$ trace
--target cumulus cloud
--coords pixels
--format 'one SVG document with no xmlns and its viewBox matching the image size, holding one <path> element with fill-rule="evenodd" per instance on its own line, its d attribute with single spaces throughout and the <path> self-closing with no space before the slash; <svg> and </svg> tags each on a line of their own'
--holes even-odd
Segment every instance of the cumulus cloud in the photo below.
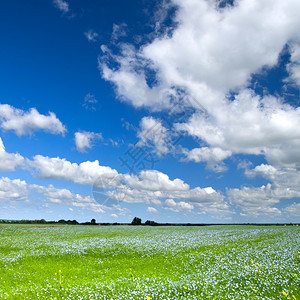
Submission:
<svg viewBox="0 0 300 300">
<path fill-rule="evenodd" d="M 61 12 L 65 13 L 68 13 L 69 11 L 69 5 L 67 1 L 61 0 L 53 0 L 53 3 L 57 9 L 58 8 Z"/>
<path fill-rule="evenodd" d="M 104 213 L 104 206 L 98 203 L 92 198 L 89 196 L 83 196 L 79 194 L 75 194 L 73 198 L 71 203 L 74 207 L 78 207 L 83 209 L 87 209 L 98 213 Z"/>
<path fill-rule="evenodd" d="M 274 1 L 247 0 L 235 1 L 233 5 L 219 8 L 214 1 L 172 0 L 172 4 L 178 7 L 174 19 L 175 28 L 171 33 L 157 36 L 151 41 L 137 49 L 131 44 L 120 44 L 120 55 L 113 54 L 106 46 L 102 47 L 103 55 L 99 57 L 99 67 L 103 78 L 114 84 L 117 94 L 121 100 L 126 101 L 137 107 L 148 107 L 156 111 L 170 108 L 174 101 L 181 101 L 182 106 L 187 105 L 182 98 L 182 90 L 191 95 L 206 109 L 207 114 L 200 112 L 196 113 L 186 122 L 175 125 L 175 129 L 184 131 L 212 150 L 205 151 L 212 153 L 216 147 L 233 154 L 264 154 L 269 162 L 283 165 L 299 163 L 300 157 L 295 150 L 300 143 L 299 120 L 300 109 L 286 104 L 282 98 L 268 95 L 259 96 L 249 87 L 251 76 L 273 67 L 277 64 L 280 53 L 288 44 L 292 50 L 291 63 L 288 67 L 291 79 L 298 83 L 299 55 L 299 32 L 295 29 L 300 26 L 300 20 L 295 12 L 300 10 L 300 4 L 298 0 Z M 198 154 L 191 152 L 192 160 L 204 159 L 203 148 Z M 216 166 L 212 154 L 210 167 Z M 112 69 L 110 61 L 114 62 Z M 233 97 L 231 91 L 235 92 Z"/>
<path fill-rule="evenodd" d="M 291 57 L 291 62 L 288 64 L 287 69 L 289 73 L 290 77 L 289 76 L 288 80 L 297 84 L 299 88 L 300 84 L 300 44 L 295 44 L 292 46 Z"/>
<path fill-rule="evenodd" d="M 300 198 L 300 190 L 299 186 L 300 174 L 297 169 L 293 168 L 277 167 L 266 164 L 261 164 L 250 170 L 246 165 L 245 175 L 249 177 L 261 176 L 270 181 L 268 184 L 260 187 L 244 187 L 240 189 L 230 189 L 226 191 L 230 202 L 237 205 L 240 208 L 247 214 L 256 216 L 260 214 L 275 214 L 279 215 L 282 213 L 288 213 L 287 209 L 280 210 L 274 206 L 285 199 Z"/>
<path fill-rule="evenodd" d="M 196 208 L 203 212 L 212 212 L 218 214 L 231 214 L 230 208 L 224 199 L 224 197 L 221 193 L 216 191 L 211 187 L 202 188 L 198 187 L 191 189 L 188 184 L 184 183 L 181 179 L 177 178 L 172 180 L 165 174 L 155 170 L 140 171 L 142 172 L 138 175 L 123 175 L 123 179 L 121 182 L 121 188 L 116 189 L 109 192 L 109 196 L 113 199 L 119 199 L 122 195 L 122 201 L 129 203 L 143 203 L 161 206 L 166 199 L 171 199 L 180 203 L 176 210 L 183 209 L 191 209 Z"/>
<path fill-rule="evenodd" d="M 244 187 L 240 189 L 229 189 L 227 192 L 229 198 L 232 204 L 234 204 L 238 207 L 247 215 L 258 216 L 262 214 L 269 214 L 280 215 L 281 211 L 273 205 L 279 204 L 279 195 L 277 194 L 281 192 L 272 188 L 271 184 L 265 186 L 264 185 L 258 188 L 250 187 Z"/>
<path fill-rule="evenodd" d="M 123 84 L 122 79 L 127 70 L 132 74 L 131 79 L 132 84 L 146 92 L 152 90 L 143 80 L 146 76 L 144 71 L 138 70 L 137 66 L 142 65 L 155 69 L 158 81 L 157 87 L 170 89 L 171 86 L 184 86 L 195 92 L 195 96 L 201 96 L 201 101 L 209 103 L 213 99 L 209 96 L 216 96 L 215 91 L 225 92 L 231 89 L 244 86 L 252 73 L 259 71 L 264 66 L 271 66 L 277 63 L 278 55 L 286 43 L 300 36 L 296 29 L 299 25 L 298 17 L 294 12 L 300 8 L 297 0 L 279 1 L 261 1 L 245 0 L 236 2 L 234 6 L 225 8 L 221 10 L 217 8 L 214 1 L 173 0 L 173 4 L 178 7 L 174 22 L 178 24 L 171 36 L 165 35 L 156 38 L 148 44 L 142 46 L 136 54 L 127 44 L 127 49 L 123 50 L 122 55 L 117 58 L 121 67 L 113 72 L 112 78 L 104 77 L 117 85 L 119 92 L 123 93 L 126 98 L 131 99 L 129 92 L 120 88 Z M 151 101 L 147 98 L 139 100 L 150 106 Z M 141 106 L 137 99 L 132 99 L 132 104 Z M 108 67 L 106 64 L 99 67 Z M 156 105 L 154 100 L 151 105 Z"/>
<path fill-rule="evenodd" d="M 84 32 L 85 37 L 86 37 L 89 42 L 96 42 L 97 39 L 99 35 L 98 34 L 98 33 L 91 29 L 86 32 Z"/>
<path fill-rule="evenodd" d="M 164 173 L 154 170 L 142 170 L 139 175 L 120 174 L 115 170 L 105 166 L 101 166 L 97 160 L 93 162 L 87 161 L 79 164 L 70 162 L 65 159 L 58 158 L 52 158 L 36 155 L 31 162 L 28 159 L 27 163 L 32 169 L 34 176 L 46 179 L 58 179 L 67 180 L 78 184 L 93 185 L 94 189 L 113 200 L 118 202 L 151 204 L 160 206 L 167 199 L 182 202 L 179 206 L 183 209 L 185 203 L 190 203 L 186 207 L 196 207 L 203 212 L 210 212 L 227 214 L 231 213 L 229 205 L 226 202 L 223 195 L 211 187 L 206 187 L 202 188 L 198 187 L 191 189 L 189 185 L 182 180 L 178 178 L 172 180 Z M 55 195 L 50 199 L 58 199 Z"/>
<path fill-rule="evenodd" d="M 150 213 L 158 213 L 158 210 L 156 208 L 152 207 L 147 207 L 147 212 Z"/>
<path fill-rule="evenodd" d="M 170 138 L 168 134 L 168 130 L 162 125 L 161 121 L 152 117 L 143 117 L 140 123 L 140 128 L 138 132 L 139 141 L 138 145 L 151 147 L 159 157 L 160 157 L 168 153 L 170 144 L 169 145 Z"/>
<path fill-rule="evenodd" d="M 0 180 L 0 202 L 7 202 L 24 201 L 28 201 L 28 188 L 26 182 L 19 179 L 14 179 L 12 180 L 6 177 L 2 177 Z"/>
<path fill-rule="evenodd" d="M 300 198 L 300 189 L 299 185 L 300 179 L 300 175 L 299 170 L 295 168 L 277 167 L 270 165 L 266 164 L 262 164 L 252 169 L 245 169 L 245 175 L 249 177 L 261 176 L 266 179 L 272 184 L 273 194 L 275 194 L 278 199 L 283 199 Z"/>
<path fill-rule="evenodd" d="M 47 202 L 50 202 L 58 205 L 62 205 L 69 206 L 69 208 L 75 207 L 83 209 L 92 211 L 98 213 L 103 213 L 110 208 L 104 206 L 98 203 L 91 197 L 73 193 L 67 189 L 56 189 L 53 185 L 45 186 L 34 184 L 27 184 L 26 181 L 18 179 L 10 179 L 6 177 L 2 177 L 0 180 L 0 205 L 14 205 L 18 202 L 29 202 L 29 196 L 32 191 L 36 191 L 44 196 Z M 125 211 L 120 208 L 116 207 L 120 212 Z"/>
<path fill-rule="evenodd" d="M 49 132 L 53 134 L 63 134 L 66 132 L 66 128 L 56 116 L 52 111 L 47 115 L 40 114 L 35 108 L 32 108 L 27 112 L 7 104 L 0 104 L 0 125 L 3 130 L 13 130 L 19 136 L 28 134 L 32 134 L 36 131 L 44 131 Z"/>
<path fill-rule="evenodd" d="M 165 204 L 164 208 L 175 212 L 185 211 L 189 211 L 189 212 L 193 210 L 194 208 L 195 207 L 191 204 L 183 201 L 177 202 L 176 202 L 172 199 L 167 199 L 164 204 Z"/>
<path fill-rule="evenodd" d="M 46 197 L 47 201 L 57 204 L 61 204 L 69 206 L 78 207 L 82 209 L 86 209 L 98 213 L 104 213 L 104 206 L 97 203 L 94 199 L 89 196 L 85 196 L 78 194 L 73 194 L 70 190 L 66 189 L 58 189 L 51 185 L 47 187 L 39 185 L 34 184 L 29 187 L 38 191 Z"/>
<path fill-rule="evenodd" d="M 296 109 L 287 104 L 284 104 L 274 97 L 270 96 L 261 97 L 256 95 L 250 90 L 243 90 L 231 103 L 218 106 L 214 110 L 213 116 L 204 119 L 201 114 L 194 114 L 188 122 L 184 124 L 176 124 L 177 129 L 186 131 L 192 136 L 199 138 L 212 146 L 230 150 L 234 153 L 261 154 L 265 154 L 267 158 L 275 157 L 289 147 L 289 143 L 298 143 L 300 136 L 300 131 L 298 130 L 300 123 L 300 108 Z"/>
<path fill-rule="evenodd" d="M 59 204 L 63 203 L 63 201 L 67 200 L 71 200 L 73 197 L 73 195 L 69 190 L 65 189 L 58 189 L 53 186 L 54 185 L 49 185 L 49 187 L 42 186 L 34 184 L 33 183 L 30 187 L 35 189 L 40 193 L 44 194 L 48 201 Z"/>
<path fill-rule="evenodd" d="M 208 148 L 210 147 L 203 147 L 199 148 L 195 148 L 191 150 L 185 149 L 182 150 L 183 154 L 186 156 L 186 160 L 190 161 L 201 162 L 207 162 L 207 168 L 213 170 L 217 172 L 221 172 L 226 170 L 226 167 L 222 161 L 231 156 L 232 152 L 228 150 L 224 150 L 220 148 L 216 147 Z"/>
<path fill-rule="evenodd" d="M 170 180 L 169 176 L 163 173 L 156 170 L 142 170 L 139 176 L 125 174 L 124 177 L 125 181 L 132 187 L 138 190 L 161 191 L 159 192 L 166 191 L 185 191 L 189 189 L 189 185 L 185 183 L 180 179 L 177 178 L 173 180 Z"/>
<path fill-rule="evenodd" d="M 79 132 L 76 132 L 75 135 L 75 141 L 76 147 L 79 152 L 86 152 L 86 149 L 89 148 L 89 149 L 93 147 L 93 142 L 95 142 L 97 140 L 102 140 L 103 138 L 101 133 L 98 133 L 83 131 Z"/>
<path fill-rule="evenodd" d="M 15 170 L 19 167 L 23 165 L 24 159 L 20 154 L 16 153 L 9 153 L 5 151 L 5 148 L 2 140 L 0 136 L 0 171 L 13 171 Z"/>
<path fill-rule="evenodd" d="M 284 212 L 291 216 L 293 216 L 300 217 L 300 203 L 293 203 L 292 205 L 288 206 L 284 209 Z"/>
<path fill-rule="evenodd" d="M 99 160 L 92 161 L 86 161 L 79 164 L 70 162 L 63 158 L 55 157 L 57 158 L 52 158 L 45 156 L 39 155 L 35 155 L 32 161 L 27 160 L 27 163 L 32 169 L 33 174 L 38 178 L 53 179 L 60 179 L 70 181 L 81 184 L 93 185 L 97 181 L 100 176 L 104 183 L 109 182 L 118 174 L 116 170 L 112 169 L 109 167 L 99 165 Z"/>
</svg>

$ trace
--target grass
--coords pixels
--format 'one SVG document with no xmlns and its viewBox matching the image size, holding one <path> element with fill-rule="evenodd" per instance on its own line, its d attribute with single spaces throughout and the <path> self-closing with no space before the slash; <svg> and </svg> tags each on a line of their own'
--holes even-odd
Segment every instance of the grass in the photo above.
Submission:
<svg viewBox="0 0 300 300">
<path fill-rule="evenodd" d="M 112 226 L 8 226 L 0 225 L 0 299 L 159 299 L 300 299 L 300 247 L 299 243 L 300 235 L 299 227 L 293 226 L 282 227 L 240 226 L 178 227 Z"/>
</svg>

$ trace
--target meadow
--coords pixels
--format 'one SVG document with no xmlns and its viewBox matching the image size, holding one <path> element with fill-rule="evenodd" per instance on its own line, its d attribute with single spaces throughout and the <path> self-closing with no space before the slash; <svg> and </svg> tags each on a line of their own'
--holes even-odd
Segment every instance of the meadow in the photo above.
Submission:
<svg viewBox="0 0 300 300">
<path fill-rule="evenodd" d="M 0 299 L 171 299 L 300 299 L 300 231 L 298 226 L 229 226 L 182 227 L 120 226 L 38 226 L 0 225 Z"/>
</svg>

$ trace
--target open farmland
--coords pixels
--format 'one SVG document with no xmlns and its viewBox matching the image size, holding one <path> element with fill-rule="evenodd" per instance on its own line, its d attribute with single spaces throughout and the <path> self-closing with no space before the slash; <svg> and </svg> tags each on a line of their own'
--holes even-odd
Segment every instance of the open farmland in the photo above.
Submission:
<svg viewBox="0 0 300 300">
<path fill-rule="evenodd" d="M 300 261 L 299 257 L 300 245 L 300 232 L 297 226 L 233 226 L 183 227 L 115 226 L 61 226 L 61 227 L 2 225 L 0 229 L 0 299 L 159 299 L 300 299 Z"/>
</svg>

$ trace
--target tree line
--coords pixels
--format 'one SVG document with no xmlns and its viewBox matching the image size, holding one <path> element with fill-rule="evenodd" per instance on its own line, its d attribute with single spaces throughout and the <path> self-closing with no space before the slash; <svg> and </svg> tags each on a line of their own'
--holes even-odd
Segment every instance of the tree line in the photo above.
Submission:
<svg viewBox="0 0 300 300">
<path fill-rule="evenodd" d="M 101 226 L 110 225 L 133 225 L 137 226 L 141 225 L 152 226 L 201 226 L 224 225 L 231 225 L 227 223 L 222 224 L 218 223 L 217 224 L 197 223 L 158 223 L 152 220 L 148 220 L 143 223 L 141 218 L 137 217 L 134 217 L 131 223 L 123 223 L 113 222 L 115 223 L 103 222 L 97 223 L 94 218 L 89 222 L 81 222 L 81 223 L 76 220 L 67 220 L 61 219 L 57 221 L 47 221 L 44 219 L 26 220 L 28 219 L 16 220 L 6 220 L 0 219 L 0 224 L 30 224 L 61 225 L 103 225 Z M 244 225 L 267 226 L 290 226 L 294 225 L 296 226 L 300 225 L 296 223 L 234 223 L 233 225 Z"/>
</svg>

